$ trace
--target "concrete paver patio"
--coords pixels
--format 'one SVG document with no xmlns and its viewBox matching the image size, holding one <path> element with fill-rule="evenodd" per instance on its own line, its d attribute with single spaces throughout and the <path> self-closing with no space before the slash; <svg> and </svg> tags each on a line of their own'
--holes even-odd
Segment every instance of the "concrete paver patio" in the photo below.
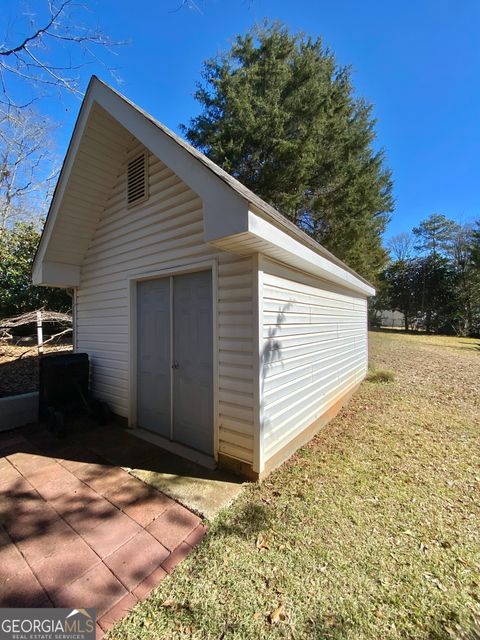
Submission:
<svg viewBox="0 0 480 640">
<path fill-rule="evenodd" d="M 134 477 L 122 468 L 109 464 L 88 448 L 70 439 L 58 440 L 38 426 L 0 434 L 0 607 L 93 607 L 97 609 L 98 636 L 110 628 L 114 621 L 125 614 L 139 599 L 143 599 L 201 540 L 206 530 L 199 517 L 155 488 Z"/>
</svg>

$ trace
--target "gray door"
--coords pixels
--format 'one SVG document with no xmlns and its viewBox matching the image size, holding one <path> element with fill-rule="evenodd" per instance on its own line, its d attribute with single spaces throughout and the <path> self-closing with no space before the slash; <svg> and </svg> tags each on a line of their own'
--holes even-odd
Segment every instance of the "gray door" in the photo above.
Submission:
<svg viewBox="0 0 480 640">
<path fill-rule="evenodd" d="M 173 375 L 173 428 L 174 440 L 206 453 L 213 454 L 213 377 L 212 354 L 213 348 L 212 325 L 212 279 L 210 271 L 203 271 L 174 277 L 173 300 L 173 358 L 174 362 Z"/>
<path fill-rule="evenodd" d="M 213 341 L 212 318 L 212 278 L 210 270 L 137 283 L 137 330 L 138 334 L 137 419 L 138 425 L 183 444 L 209 454 L 213 454 Z"/>
<path fill-rule="evenodd" d="M 169 438 L 171 434 L 171 390 L 170 315 L 170 278 L 163 278 L 139 282 L 137 288 L 137 421 L 140 426 Z"/>
</svg>

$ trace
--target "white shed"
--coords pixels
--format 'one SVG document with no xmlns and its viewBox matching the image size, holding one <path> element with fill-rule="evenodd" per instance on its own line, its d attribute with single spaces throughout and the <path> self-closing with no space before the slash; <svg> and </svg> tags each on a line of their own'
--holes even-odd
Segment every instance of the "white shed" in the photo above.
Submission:
<svg viewBox="0 0 480 640">
<path fill-rule="evenodd" d="M 363 379 L 367 369 L 367 297 L 375 293 L 371 285 L 222 169 L 116 91 L 93 76 L 86 93 L 62 169 L 34 263 L 33 283 L 74 290 L 74 348 L 91 356 L 93 392 L 108 403 L 115 414 L 124 418 L 135 434 L 208 466 L 217 463 L 250 478 L 262 477 L 292 453 L 334 415 Z"/>
</svg>

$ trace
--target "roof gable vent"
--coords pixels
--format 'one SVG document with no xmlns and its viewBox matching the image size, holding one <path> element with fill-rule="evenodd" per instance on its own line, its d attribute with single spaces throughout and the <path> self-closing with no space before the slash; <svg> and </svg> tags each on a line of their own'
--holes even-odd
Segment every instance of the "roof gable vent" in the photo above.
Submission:
<svg viewBox="0 0 480 640">
<path fill-rule="evenodd" d="M 127 168 L 127 203 L 129 207 L 133 206 L 148 199 L 148 165 L 147 167 L 148 156 L 146 150 L 142 153 L 129 160 Z"/>
</svg>

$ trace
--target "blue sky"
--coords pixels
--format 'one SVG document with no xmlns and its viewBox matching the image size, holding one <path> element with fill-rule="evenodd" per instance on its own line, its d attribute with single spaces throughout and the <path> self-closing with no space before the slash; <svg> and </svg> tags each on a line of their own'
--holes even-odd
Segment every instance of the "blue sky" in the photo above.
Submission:
<svg viewBox="0 0 480 640">
<path fill-rule="evenodd" d="M 293 30 L 321 37 L 336 53 L 339 64 L 351 64 L 357 93 L 374 104 L 379 145 L 386 150 L 387 162 L 393 173 L 396 208 L 385 237 L 407 230 L 435 211 L 464 222 L 480 217 L 480 45 L 480 2 L 476 0 L 337 0 L 328 2 L 320 0 L 197 0 L 199 10 L 177 9 L 181 0 L 137 1 L 115 0 L 88 0 L 91 10 L 86 20 L 100 25 L 113 39 L 129 40 L 129 44 L 119 48 L 115 56 L 103 55 L 103 61 L 115 68 L 123 83 L 117 88 L 174 130 L 199 110 L 192 95 L 204 59 L 228 47 L 235 34 L 244 32 L 254 23 L 266 17 L 281 20 Z M 57 133 L 59 154 L 64 155 L 79 106 L 79 99 L 66 95 L 40 101 L 37 105 L 62 124 Z M 11 37 L 22 28 L 17 16 L 19 6 L 35 11 L 45 6 L 45 1 L 2 0 L 0 27 L 8 26 Z M 112 83 L 108 70 L 98 63 L 87 65 L 81 72 L 84 88 L 92 72 Z"/>
</svg>

